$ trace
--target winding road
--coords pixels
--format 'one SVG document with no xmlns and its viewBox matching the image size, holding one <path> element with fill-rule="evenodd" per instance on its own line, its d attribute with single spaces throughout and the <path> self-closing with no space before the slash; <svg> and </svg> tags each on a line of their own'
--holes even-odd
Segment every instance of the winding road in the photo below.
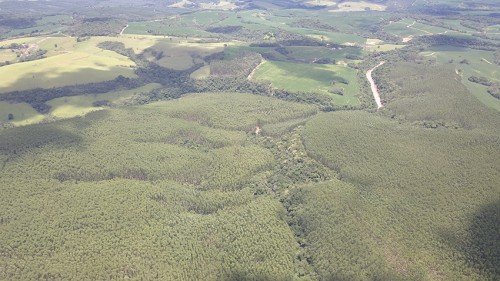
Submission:
<svg viewBox="0 0 500 281">
<path fill-rule="evenodd" d="M 121 29 L 120 35 L 123 35 L 123 33 L 125 30 L 125 29 L 129 27 L 128 23 L 122 30 Z"/>
<path fill-rule="evenodd" d="M 381 61 L 379 64 L 366 72 L 366 76 L 369 81 L 371 86 L 371 90 L 373 94 L 375 101 L 377 105 L 377 109 L 379 109 L 383 107 L 383 104 L 382 106 L 380 95 L 379 95 L 377 86 L 374 81 L 372 77 L 372 72 L 379 67 L 385 63 L 385 61 Z"/>
</svg>

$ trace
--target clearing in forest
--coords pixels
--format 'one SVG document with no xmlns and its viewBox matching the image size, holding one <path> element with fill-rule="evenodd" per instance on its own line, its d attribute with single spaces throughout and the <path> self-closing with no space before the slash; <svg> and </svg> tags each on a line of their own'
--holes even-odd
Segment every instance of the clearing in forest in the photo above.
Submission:
<svg viewBox="0 0 500 281">
<path fill-rule="evenodd" d="M 344 2 L 338 5 L 338 8 L 334 10 L 330 10 L 330 12 L 350 12 L 367 11 L 371 10 L 378 11 L 385 11 L 387 7 L 383 5 L 371 3 L 363 1 L 359 1 L 361 2 Z"/>
<path fill-rule="evenodd" d="M 270 61 L 266 61 L 255 73 L 253 78 L 257 80 L 266 80 L 271 82 L 274 87 L 291 91 L 300 92 L 316 92 L 330 95 L 335 103 L 339 105 L 356 105 L 359 103 L 357 96 L 359 89 L 355 70 L 344 66 L 328 64 L 301 64 L 284 62 Z"/>
</svg>

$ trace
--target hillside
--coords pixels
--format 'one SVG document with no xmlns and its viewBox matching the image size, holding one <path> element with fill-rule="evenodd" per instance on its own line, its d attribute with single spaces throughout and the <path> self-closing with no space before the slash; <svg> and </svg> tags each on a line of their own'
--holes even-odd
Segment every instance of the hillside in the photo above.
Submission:
<svg viewBox="0 0 500 281">
<path fill-rule="evenodd" d="M 500 83 L 500 27 L 498 2 L 490 0 L 480 2 L 445 0 L 433 1 L 379 0 L 361 1 L 285 0 L 212 1 L 146 0 L 136 1 L 0 1 L 0 194 L 0 280 L 416 280 L 460 280 L 487 281 L 500 279 Z"/>
</svg>

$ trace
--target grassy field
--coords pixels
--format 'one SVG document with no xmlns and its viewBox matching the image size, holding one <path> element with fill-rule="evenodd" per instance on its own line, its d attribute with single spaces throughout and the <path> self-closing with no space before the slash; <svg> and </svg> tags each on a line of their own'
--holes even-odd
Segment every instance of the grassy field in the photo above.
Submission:
<svg viewBox="0 0 500 281">
<path fill-rule="evenodd" d="M 210 67 L 211 66 L 207 65 L 193 72 L 190 76 L 194 79 L 201 79 L 208 78 L 210 75 Z"/>
<path fill-rule="evenodd" d="M 152 83 L 135 89 L 118 91 L 96 95 L 83 95 L 59 98 L 48 101 L 47 104 L 52 107 L 49 114 L 57 118 L 68 118 L 85 115 L 90 112 L 104 109 L 101 107 L 92 106 L 94 102 L 106 100 L 111 104 L 119 103 L 125 101 L 134 95 L 147 92 L 160 87 L 161 85 Z"/>
<path fill-rule="evenodd" d="M 124 34 L 152 35 L 159 34 L 164 35 L 179 36 L 202 37 L 209 37 L 210 33 L 199 29 L 195 29 L 188 27 L 173 25 L 175 26 L 169 26 L 169 21 L 174 21 L 171 25 L 175 23 L 174 19 L 166 19 L 161 21 L 139 22 L 133 22 L 129 23 L 128 27 L 124 30 Z"/>
<path fill-rule="evenodd" d="M 423 35 L 441 34 L 448 33 L 456 33 L 457 31 L 452 30 L 440 27 L 429 25 L 421 23 L 409 18 L 407 18 L 396 22 L 392 22 L 384 27 L 383 30 L 389 33 L 399 36 L 403 38 L 413 37 Z M 449 26 L 452 27 L 452 25 Z"/>
<path fill-rule="evenodd" d="M 1 34 L 0 38 L 7 38 L 17 36 L 28 36 L 33 33 L 46 34 L 51 34 L 63 31 L 67 27 L 64 25 L 71 23 L 73 20 L 71 16 L 65 15 L 53 15 L 49 16 L 45 16 L 35 22 L 36 26 L 28 28 L 19 29 L 15 29 L 5 34 Z"/>
<path fill-rule="evenodd" d="M 0 93 L 4 92 L 37 88 L 38 87 L 47 88 L 78 84 L 111 80 L 120 75 L 127 77 L 135 77 L 133 71 L 134 63 L 128 58 L 111 51 L 103 50 L 96 47 L 97 43 L 104 38 L 89 40 L 82 42 L 78 42 L 73 38 L 69 39 L 65 38 L 56 38 L 45 44 L 50 44 L 52 50 L 50 50 L 51 56 L 44 59 L 8 65 L 0 68 L 0 75 L 3 79 L 0 82 Z M 45 43 L 45 38 L 29 38 L 27 39 L 17 39 L 16 42 L 24 42 L 28 43 L 33 42 L 40 44 Z M 12 41 L 2 42 L 2 45 L 10 44 Z M 58 41 L 62 44 L 59 48 Z"/>
<path fill-rule="evenodd" d="M 15 53 L 10 50 L 0 50 L 0 62 L 2 62 L 2 63 L 7 61 L 11 62 L 17 60 L 16 53 Z"/>
<path fill-rule="evenodd" d="M 253 78 L 257 80 L 265 80 L 270 81 L 274 87 L 292 91 L 315 92 L 323 93 L 331 96 L 334 102 L 339 105 L 357 105 L 359 102 L 357 98 L 359 88 L 356 76 L 356 71 L 347 67 L 335 65 L 305 64 L 300 64 L 281 62 L 274 62 L 268 61 L 257 69 Z M 333 94 L 328 91 L 342 88 L 345 91 L 343 96 Z M 348 80 L 348 85 L 341 82 L 345 80 Z"/>
<path fill-rule="evenodd" d="M 375 52 L 384 52 L 393 50 L 405 47 L 405 45 L 391 44 L 384 43 L 384 41 L 377 39 L 368 39 L 367 38 L 366 43 L 363 47 L 364 51 Z"/>
<path fill-rule="evenodd" d="M 219 43 L 200 43 L 183 41 L 177 42 L 166 39 L 161 39 L 154 46 L 150 47 L 158 52 L 163 52 L 163 58 L 155 62 L 161 66 L 178 70 L 184 70 L 189 68 L 196 63 L 201 63 L 203 62 L 202 58 L 214 53 L 224 51 L 224 45 L 232 44 L 223 42 Z"/>
<path fill-rule="evenodd" d="M 329 11 L 332 12 L 357 12 L 370 10 L 377 11 L 384 11 L 387 7 L 383 5 L 376 4 L 363 1 L 356 2 L 352 2 L 346 1 L 348 2 L 343 2 L 335 9 Z"/>
<path fill-rule="evenodd" d="M 14 125 L 18 126 L 27 125 L 39 122 L 43 120 L 45 116 L 39 113 L 31 107 L 31 105 L 24 103 L 17 103 L 13 104 L 6 102 L 0 102 L 0 111 L 1 113 L 0 118 L 0 122 L 4 122 L 9 121 L 13 123 Z M 12 120 L 8 120 L 8 114 L 12 113 L 14 118 Z"/>
<path fill-rule="evenodd" d="M 487 93 L 487 87 L 470 81 L 467 79 L 471 76 L 485 77 L 494 82 L 500 83 L 500 76 L 499 67 L 493 63 L 494 59 L 493 53 L 489 51 L 475 50 L 466 48 L 448 47 L 434 47 L 421 54 L 424 56 L 434 58 L 439 62 L 445 64 L 452 65 L 459 74 L 460 74 L 462 82 L 476 98 L 486 105 L 500 111 L 500 101 Z M 461 63 L 466 59 L 467 63 Z"/>
<path fill-rule="evenodd" d="M 350 61 L 345 56 L 353 56 L 362 57 L 363 53 L 361 48 L 351 47 L 347 47 L 339 49 L 332 49 L 324 47 L 310 47 L 294 46 L 285 48 L 291 53 L 287 56 L 300 60 L 313 61 L 320 58 L 328 58 L 333 59 L 337 61 Z"/>
<path fill-rule="evenodd" d="M 158 21 L 130 23 L 123 33 L 130 34 L 156 34 L 169 35 L 183 37 L 206 37 L 227 38 L 228 35 L 208 32 L 204 30 L 209 27 L 240 26 L 249 31 L 254 33 L 258 40 L 262 40 L 267 32 L 272 32 L 278 34 L 282 31 L 298 34 L 315 38 L 323 37 L 324 39 L 338 44 L 349 43 L 363 43 L 365 39 L 357 35 L 340 32 L 328 31 L 297 27 L 292 24 L 296 21 L 289 15 L 281 15 L 279 11 L 267 12 L 256 10 L 249 10 L 236 13 L 224 11 L 203 11 L 181 15 Z M 295 13 L 295 10 L 288 13 Z"/>
</svg>

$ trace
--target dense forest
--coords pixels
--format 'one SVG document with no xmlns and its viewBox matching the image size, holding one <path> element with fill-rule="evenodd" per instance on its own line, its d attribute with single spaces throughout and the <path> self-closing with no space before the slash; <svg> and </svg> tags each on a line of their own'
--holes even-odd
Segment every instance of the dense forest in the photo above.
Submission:
<svg viewBox="0 0 500 281">
<path fill-rule="evenodd" d="M 500 64 L 499 7 L 494 0 L 480 2 L 387 0 L 349 1 L 264 0 L 226 1 L 86 0 L 82 3 L 66 0 L 54 2 L 38 1 L 0 1 L 0 213 L 0 280 L 358 280 L 500 280 L 500 81 L 498 74 Z"/>
</svg>

